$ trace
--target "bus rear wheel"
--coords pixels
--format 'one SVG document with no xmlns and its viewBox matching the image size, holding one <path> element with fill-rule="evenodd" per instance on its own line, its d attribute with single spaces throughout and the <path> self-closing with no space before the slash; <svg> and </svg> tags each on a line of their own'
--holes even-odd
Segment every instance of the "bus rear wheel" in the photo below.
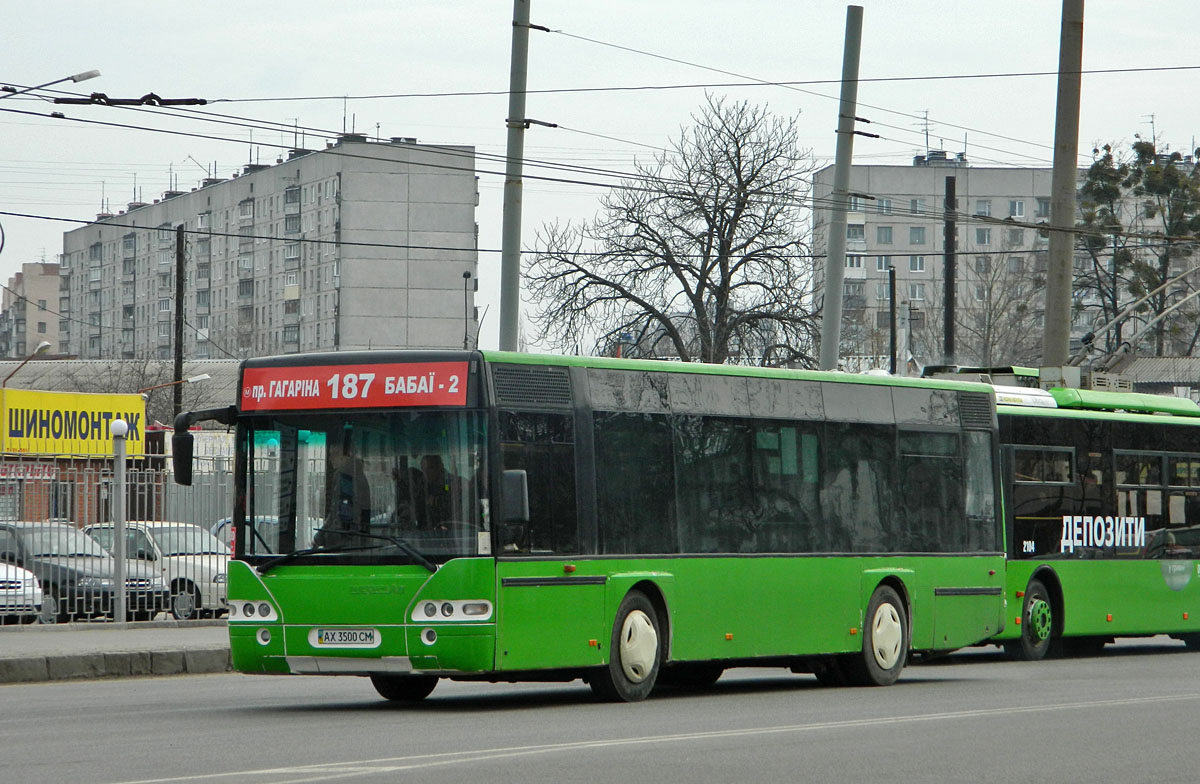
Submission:
<svg viewBox="0 0 1200 784">
<path fill-rule="evenodd" d="M 603 700 L 616 702 L 633 702 L 645 699 L 654 687 L 661 666 L 662 652 L 660 628 L 657 612 L 645 594 L 632 590 L 623 600 L 617 611 L 610 640 L 608 665 L 596 670 L 591 676 L 589 682 L 594 693 Z"/>
<path fill-rule="evenodd" d="M 381 697 L 391 701 L 406 702 L 415 702 L 423 700 L 433 691 L 438 681 L 437 676 L 427 675 L 394 675 L 374 674 L 369 677 L 372 684 Z"/>
<path fill-rule="evenodd" d="M 1045 658 L 1051 645 L 1054 623 L 1054 610 L 1047 587 L 1039 579 L 1031 579 L 1026 589 L 1022 611 L 1019 640 L 1009 642 L 1005 644 L 1005 651 L 1011 658 L 1027 661 L 1037 661 Z"/>
<path fill-rule="evenodd" d="M 843 664 L 843 669 L 850 684 L 862 686 L 884 686 L 893 684 L 898 678 L 906 662 L 908 649 L 909 635 L 906 610 L 895 588 L 882 584 L 875 590 L 868 604 L 863 631 L 863 643 L 861 652 L 846 659 Z"/>
</svg>

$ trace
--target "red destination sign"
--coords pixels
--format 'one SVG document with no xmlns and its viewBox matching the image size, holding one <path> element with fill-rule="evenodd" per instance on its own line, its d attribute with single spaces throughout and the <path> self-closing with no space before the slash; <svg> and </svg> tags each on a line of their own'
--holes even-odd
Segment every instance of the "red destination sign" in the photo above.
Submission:
<svg viewBox="0 0 1200 784">
<path fill-rule="evenodd" d="M 396 363 L 246 368 L 243 373 L 240 406 L 243 412 L 283 410 L 433 406 L 465 406 L 468 362 L 425 362 L 421 363 Z"/>
</svg>

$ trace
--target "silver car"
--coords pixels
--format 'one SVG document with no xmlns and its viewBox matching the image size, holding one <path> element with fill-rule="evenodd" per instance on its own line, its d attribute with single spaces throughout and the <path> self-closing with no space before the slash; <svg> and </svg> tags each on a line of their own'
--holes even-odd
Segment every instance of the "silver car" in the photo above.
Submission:
<svg viewBox="0 0 1200 784">
<path fill-rule="evenodd" d="M 132 521 L 126 523 L 126 557 L 157 569 L 169 587 L 171 594 L 169 609 L 175 619 L 185 620 L 224 614 L 227 610 L 226 574 L 230 553 L 227 546 L 202 527 L 190 523 L 153 521 Z M 87 526 L 84 530 L 111 551 L 114 528 L 112 522 Z"/>
</svg>

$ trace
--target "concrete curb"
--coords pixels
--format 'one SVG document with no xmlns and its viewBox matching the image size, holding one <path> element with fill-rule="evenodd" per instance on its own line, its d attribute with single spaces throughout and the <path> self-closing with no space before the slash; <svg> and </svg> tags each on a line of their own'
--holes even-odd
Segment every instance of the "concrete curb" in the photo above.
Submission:
<svg viewBox="0 0 1200 784">
<path fill-rule="evenodd" d="M 228 646 L 206 648 L 191 648 L 184 650 L 125 651 L 14 657 L 0 657 L 0 683 L 22 683 L 79 679 L 151 676 L 182 674 L 220 673 L 232 671 Z"/>
</svg>

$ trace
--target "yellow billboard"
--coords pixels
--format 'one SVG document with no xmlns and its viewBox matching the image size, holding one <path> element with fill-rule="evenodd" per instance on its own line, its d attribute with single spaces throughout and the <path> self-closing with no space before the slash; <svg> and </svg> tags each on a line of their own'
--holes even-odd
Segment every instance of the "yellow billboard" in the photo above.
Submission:
<svg viewBox="0 0 1200 784">
<path fill-rule="evenodd" d="M 144 454 L 145 399 L 139 394 L 107 394 L 56 392 L 31 390 L 3 389 L 0 393 L 0 409 L 2 413 L 0 432 L 0 452 L 7 454 L 19 453 L 94 456 L 111 456 L 113 452 L 111 426 L 113 420 L 122 418 L 129 426 L 126 441 L 129 456 Z"/>
</svg>

